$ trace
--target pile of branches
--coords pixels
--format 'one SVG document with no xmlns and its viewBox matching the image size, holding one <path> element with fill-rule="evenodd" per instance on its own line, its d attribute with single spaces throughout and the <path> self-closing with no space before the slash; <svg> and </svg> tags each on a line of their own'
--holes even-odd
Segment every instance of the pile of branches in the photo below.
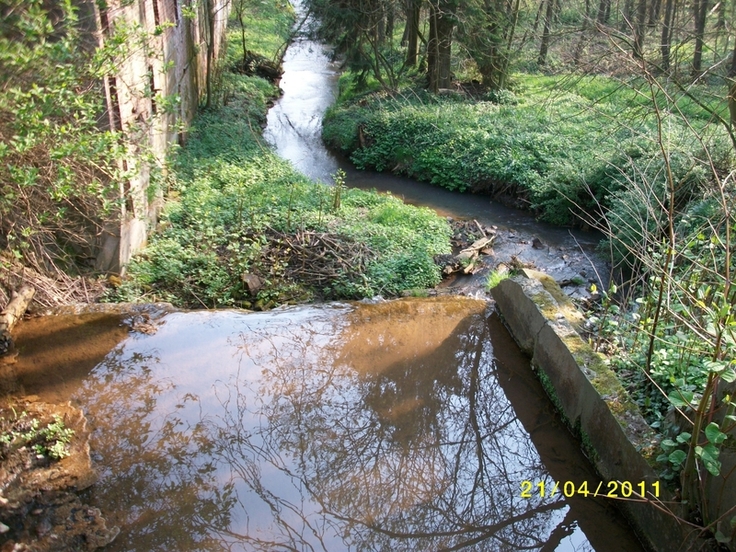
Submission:
<svg viewBox="0 0 736 552">
<path fill-rule="evenodd" d="M 483 226 L 475 220 L 467 221 L 451 220 L 452 234 L 451 242 L 456 255 L 439 255 L 435 257 L 435 262 L 443 267 L 443 278 L 457 273 L 473 274 L 479 271 L 483 266 L 479 256 L 493 254 L 493 246 L 497 233 L 497 226 Z"/>
<path fill-rule="evenodd" d="M 83 277 L 73 277 L 61 271 L 56 272 L 53 278 L 6 258 L 0 257 L 0 312 L 6 307 L 10 300 L 12 293 L 25 285 L 30 286 L 36 290 L 31 310 L 36 311 L 73 303 L 92 303 L 97 301 L 104 292 L 105 287 L 102 282 Z"/>
<path fill-rule="evenodd" d="M 363 243 L 356 242 L 338 234 L 303 230 L 287 234 L 269 228 L 267 235 L 269 242 L 269 253 L 285 266 L 284 276 L 314 288 L 324 288 L 339 279 L 355 283 L 365 281 L 364 273 L 368 263 L 376 257 L 376 253 Z"/>
</svg>

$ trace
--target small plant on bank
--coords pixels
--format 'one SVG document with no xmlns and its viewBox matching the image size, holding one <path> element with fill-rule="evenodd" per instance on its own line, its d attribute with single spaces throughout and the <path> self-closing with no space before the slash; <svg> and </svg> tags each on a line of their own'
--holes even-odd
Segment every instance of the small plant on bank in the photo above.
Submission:
<svg viewBox="0 0 736 552">
<path fill-rule="evenodd" d="M 497 269 L 490 272 L 486 281 L 485 288 L 489 291 L 498 285 L 502 281 L 510 277 L 511 273 L 507 270 L 499 270 Z"/>
<path fill-rule="evenodd" d="M 74 430 L 67 428 L 60 416 L 55 415 L 53 421 L 42 427 L 39 419 L 29 417 L 26 412 L 22 412 L 14 421 L 5 421 L 3 431 L 0 435 L 0 455 L 7 458 L 9 451 L 29 447 L 36 455 L 56 460 L 69 456 L 68 446 L 74 434 Z"/>
</svg>

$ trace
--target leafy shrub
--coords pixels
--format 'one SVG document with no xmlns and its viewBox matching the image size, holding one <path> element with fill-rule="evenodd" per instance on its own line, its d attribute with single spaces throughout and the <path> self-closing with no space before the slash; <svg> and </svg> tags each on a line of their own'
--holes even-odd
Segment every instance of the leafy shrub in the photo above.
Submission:
<svg viewBox="0 0 736 552">
<path fill-rule="evenodd" d="M 122 151 L 116 133 L 99 130 L 98 115 L 103 112 L 104 94 L 100 88 L 100 62 L 81 44 L 76 13 L 70 2 L 62 1 L 50 8 L 49 4 L 36 0 L 28 1 L 9 0 L 0 5 L 0 73 L 3 83 L 0 89 L 0 248 L 7 249 L 26 264 L 42 272 L 53 272 L 61 269 L 76 272 L 95 256 L 94 241 L 117 207 L 111 199 L 111 179 L 117 175 L 116 160 Z"/>
<path fill-rule="evenodd" d="M 560 80 L 539 78 L 534 88 L 527 87 L 524 95 L 505 91 L 495 92 L 484 101 L 429 95 L 423 90 L 406 89 L 394 96 L 378 93 L 345 101 L 329 111 L 324 121 L 323 136 L 328 145 L 348 155 L 358 168 L 399 173 L 454 190 L 481 192 L 519 199 L 544 220 L 560 225 L 574 224 L 580 215 L 601 212 L 620 200 L 615 194 L 640 172 L 650 179 L 661 167 L 656 167 L 658 148 L 651 138 L 656 126 L 652 116 L 641 115 L 642 95 L 624 89 L 611 91 L 611 80 L 581 81 L 582 94 L 563 92 L 551 96 L 546 88 Z M 686 167 L 693 156 L 683 152 L 700 151 L 700 145 L 688 138 L 681 121 L 668 117 L 669 142 L 675 150 L 682 152 L 673 162 L 685 188 L 698 188 L 702 176 L 687 173 L 696 166 Z M 605 91 L 614 97 L 602 102 L 590 100 L 596 92 Z M 624 117 L 631 117 L 632 123 L 626 123 Z"/>
</svg>

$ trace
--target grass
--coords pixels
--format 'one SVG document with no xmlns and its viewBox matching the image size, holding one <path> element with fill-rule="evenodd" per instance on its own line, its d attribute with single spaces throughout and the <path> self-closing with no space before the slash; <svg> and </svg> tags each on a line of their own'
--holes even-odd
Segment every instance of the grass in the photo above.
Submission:
<svg viewBox="0 0 736 552">
<path fill-rule="evenodd" d="M 449 238 L 450 232 L 447 222 L 430 210 L 408 206 L 395 197 L 358 190 L 341 190 L 339 209 L 335 201 L 336 188 L 313 183 L 275 155 L 261 140 L 259 123 L 267 110 L 266 101 L 275 91 L 271 85 L 256 77 L 230 75 L 231 95 L 228 105 L 199 114 L 193 123 L 190 141 L 180 152 L 173 166 L 171 197 L 162 214 L 160 230 L 152 236 L 147 247 L 130 262 L 126 279 L 109 299 L 120 300 L 169 301 L 179 306 L 192 308 L 233 306 L 262 309 L 281 304 L 328 298 L 358 298 L 377 294 L 396 295 L 407 289 L 426 289 L 440 282 L 440 269 L 433 261 L 433 255 L 450 252 Z M 304 232 L 326 236 L 344 248 L 336 255 L 345 255 L 344 262 L 331 277 L 317 282 L 292 277 L 301 259 L 283 243 Z M 257 275 L 264 285 L 255 293 L 248 288 L 246 275 Z M 324 262 L 337 262 L 329 251 Z M 349 256 L 356 250 L 363 256 L 358 260 Z"/>
<path fill-rule="evenodd" d="M 571 74 L 553 75 L 529 74 L 519 73 L 514 75 L 513 79 L 518 89 L 533 94 L 554 94 L 562 90 L 573 93 L 589 101 L 594 105 L 609 105 L 619 110 L 642 110 L 651 111 L 652 103 L 652 93 L 646 81 L 639 77 L 630 77 L 625 80 L 599 75 L 588 76 Z M 658 90 L 653 94 L 659 105 L 666 105 L 674 97 L 673 110 L 679 110 L 689 121 L 712 122 L 714 113 L 725 119 L 729 118 L 728 107 L 723 90 L 719 87 L 707 84 L 689 85 L 688 90 L 697 101 L 683 94 L 672 82 L 665 90 Z M 699 102 L 707 108 L 702 107 Z"/>
<path fill-rule="evenodd" d="M 478 100 L 458 96 L 431 96 L 421 89 L 405 88 L 393 96 L 381 91 L 361 98 L 351 89 L 352 100 L 343 101 L 326 114 L 323 136 L 329 145 L 350 156 L 356 167 L 380 171 L 389 170 L 458 191 L 473 191 L 508 197 L 538 214 L 542 219 L 560 225 L 572 225 L 577 216 L 614 205 L 616 195 L 643 174 L 653 181 L 663 180 L 656 137 L 656 122 L 640 81 L 628 87 L 612 79 L 547 77 L 536 75 L 516 75 L 517 92 L 506 92 Z M 698 153 L 702 148 L 676 111 L 688 109 L 693 115 L 696 129 L 704 127 L 708 121 L 706 112 L 681 95 L 662 116 L 666 141 L 677 159 L 675 179 L 697 177 Z M 716 144 L 725 139 L 717 127 L 706 140 Z"/>
<path fill-rule="evenodd" d="M 245 7 L 243 20 L 245 32 L 246 48 L 251 51 L 273 60 L 283 52 L 289 39 L 292 26 L 295 20 L 294 12 L 289 2 L 282 0 L 267 0 L 263 2 L 256 2 L 252 0 L 236 0 L 231 10 L 231 16 L 228 27 L 227 42 L 227 61 L 229 65 L 243 59 L 241 27 L 235 16 L 237 4 L 244 3 Z"/>
<path fill-rule="evenodd" d="M 509 278 L 511 274 L 508 270 L 494 270 L 489 273 L 485 286 L 488 291 L 489 291 L 496 287 L 502 281 Z"/>
</svg>

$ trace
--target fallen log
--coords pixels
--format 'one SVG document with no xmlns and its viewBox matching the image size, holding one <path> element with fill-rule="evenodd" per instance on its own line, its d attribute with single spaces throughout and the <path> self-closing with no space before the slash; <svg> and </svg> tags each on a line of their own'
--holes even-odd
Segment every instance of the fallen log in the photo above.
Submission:
<svg viewBox="0 0 736 552">
<path fill-rule="evenodd" d="M 6 354 L 12 350 L 13 344 L 10 334 L 16 323 L 20 320 L 27 309 L 35 294 L 35 288 L 24 284 L 18 291 L 13 293 L 10 301 L 6 307 L 0 314 L 0 356 Z"/>
</svg>

